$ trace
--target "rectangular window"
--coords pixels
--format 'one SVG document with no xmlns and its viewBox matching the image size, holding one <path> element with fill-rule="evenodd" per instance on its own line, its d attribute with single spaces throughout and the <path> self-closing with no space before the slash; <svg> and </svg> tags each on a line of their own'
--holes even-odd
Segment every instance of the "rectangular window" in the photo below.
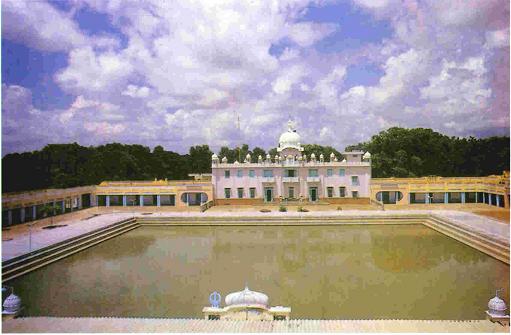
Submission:
<svg viewBox="0 0 511 335">
<path fill-rule="evenodd" d="M 308 172 L 308 176 L 311 177 L 318 177 L 318 170 L 316 169 L 309 169 Z"/>
<path fill-rule="evenodd" d="M 238 198 L 241 198 L 239 199 L 243 198 L 243 188 L 238 188 L 237 190 Z"/>
<path fill-rule="evenodd" d="M 224 173 L 224 177 L 226 178 L 230 178 L 230 170 L 225 170 Z"/>
<path fill-rule="evenodd" d="M 352 197 L 354 198 L 358 198 L 358 191 L 352 191 Z"/>
<path fill-rule="evenodd" d="M 161 195 L 160 198 L 160 205 L 163 206 L 175 206 L 175 195 Z"/>
<path fill-rule="evenodd" d="M 273 177 L 273 170 L 264 170 L 263 172 L 263 176 L 266 177 Z"/>
<path fill-rule="evenodd" d="M 339 196 L 341 197 L 345 197 L 346 195 L 346 188 L 344 187 L 339 187 Z"/>
<path fill-rule="evenodd" d="M 243 170 L 237 170 L 237 177 L 243 177 Z"/>
<path fill-rule="evenodd" d="M 255 170 L 249 170 L 249 177 L 253 178 L 254 176 L 255 178 Z"/>
<path fill-rule="evenodd" d="M 351 177 L 352 183 L 353 186 L 358 186 L 359 184 L 359 180 L 358 176 L 353 176 Z"/>
<path fill-rule="evenodd" d="M 288 192 L 288 197 L 292 199 L 294 198 L 294 187 L 289 187 Z"/>
<path fill-rule="evenodd" d="M 231 189 L 229 188 L 225 188 L 224 190 L 225 198 L 227 199 L 231 197 Z"/>
<path fill-rule="evenodd" d="M 339 169 L 339 176 L 345 176 L 345 169 Z"/>
<path fill-rule="evenodd" d="M 295 177 L 297 176 L 297 172 L 296 170 L 288 169 L 287 171 L 286 169 L 285 176 L 286 177 Z"/>
<path fill-rule="evenodd" d="M 254 188 L 250 188 L 249 190 L 250 194 L 250 198 L 255 198 L 256 194 L 256 189 Z"/>
<path fill-rule="evenodd" d="M 333 187 L 327 187 L 327 196 L 330 198 L 334 197 L 333 196 Z"/>
<path fill-rule="evenodd" d="M 327 176 L 332 176 L 333 174 L 333 169 L 327 169 Z"/>
</svg>

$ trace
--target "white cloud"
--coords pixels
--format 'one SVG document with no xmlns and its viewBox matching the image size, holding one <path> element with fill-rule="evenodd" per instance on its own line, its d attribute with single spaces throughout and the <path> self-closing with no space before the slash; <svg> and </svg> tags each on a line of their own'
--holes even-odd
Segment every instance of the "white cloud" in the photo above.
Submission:
<svg viewBox="0 0 511 335">
<path fill-rule="evenodd" d="M 303 22 L 290 25 L 288 29 L 289 32 L 287 36 L 301 47 L 306 47 L 310 46 L 334 32 L 337 28 L 337 25 L 331 24 L 320 24 L 309 22 Z"/>
<path fill-rule="evenodd" d="M 52 6 L 42 1 L 32 1 L 4 0 L 2 3 L 2 37 L 12 41 L 21 42 L 33 48 L 45 51 L 67 51 L 75 47 L 83 46 L 88 43 L 88 38 L 79 31 L 78 24 L 64 13 L 56 9 Z"/>
<path fill-rule="evenodd" d="M 56 74 L 55 79 L 64 89 L 73 92 L 95 92 L 111 88 L 123 83 L 133 71 L 133 66 L 122 54 L 118 54 L 111 52 L 96 53 L 91 47 L 83 47 L 85 48 L 74 49 L 69 53 L 68 67 Z"/>
<path fill-rule="evenodd" d="M 488 87 L 485 76 L 486 70 L 482 58 L 470 58 L 462 63 L 449 62 L 444 60 L 440 74 L 431 78 L 428 86 L 421 89 L 421 98 L 427 101 L 424 109 L 443 116 L 448 115 L 471 114 L 479 110 L 484 111 L 488 106 L 491 91 Z"/>
<path fill-rule="evenodd" d="M 509 32 L 509 28 L 506 28 L 506 29 L 490 31 L 486 32 L 486 43 L 488 47 L 493 48 L 509 47 L 509 41 L 510 37 Z"/>
<path fill-rule="evenodd" d="M 297 84 L 303 77 L 307 75 L 309 71 L 305 67 L 301 65 L 297 64 L 289 67 L 282 70 L 280 75 L 273 81 L 272 85 L 272 89 L 275 93 L 280 94 L 284 94 L 289 92 L 294 84 Z"/>
<path fill-rule="evenodd" d="M 63 90 L 77 97 L 68 109 L 41 111 L 32 106 L 30 90 L 14 86 L 7 87 L 4 95 L 5 125 L 12 126 L 7 141 L 19 143 L 25 138 L 34 139 L 37 131 L 26 133 L 30 127 L 51 122 L 57 129 L 50 135 L 41 135 L 33 142 L 77 140 L 93 144 L 108 140 L 124 141 L 138 138 L 145 144 L 162 144 L 172 150 L 185 151 L 189 145 L 205 143 L 217 148 L 221 145 L 238 145 L 244 142 L 268 148 L 273 147 L 289 116 L 297 120 L 304 143 L 319 142 L 340 147 L 367 139 L 379 130 L 392 125 L 432 127 L 450 133 L 467 134 L 476 122 L 481 127 L 501 127 L 509 117 L 508 79 L 495 72 L 495 64 L 509 71 L 508 55 L 501 56 L 508 44 L 509 28 L 501 24 L 501 11 L 495 11 L 495 1 L 473 2 L 477 10 L 460 8 L 459 2 L 372 0 L 355 0 L 356 4 L 379 19 L 388 21 L 395 33 L 389 38 L 351 50 L 323 53 L 315 49 L 316 43 L 338 29 L 346 29 L 342 22 L 337 26 L 302 21 L 310 4 L 308 0 L 263 1 L 187 1 L 105 2 L 84 0 L 91 9 L 106 14 L 126 38 L 126 45 L 121 46 L 116 36 L 84 37 L 70 14 L 58 11 L 43 2 L 46 11 L 55 11 L 49 17 L 62 24 L 61 32 L 39 28 L 53 25 L 45 18 L 36 18 L 23 7 L 18 14 L 11 8 L 27 6 L 9 1 L 6 31 L 14 39 L 41 50 L 68 51 L 68 64 L 53 77 Z M 374 85 L 360 84 L 347 67 L 366 62 L 381 68 L 384 73 Z M 26 31 L 18 34 L 10 23 L 26 18 Z M 497 113 L 494 107 L 499 84 L 506 92 Z M 275 45 L 289 45 L 278 58 L 268 52 Z M 236 115 L 241 118 L 241 130 L 236 129 Z M 13 110 L 23 117 L 16 118 Z"/>
<path fill-rule="evenodd" d="M 122 124 L 115 124 L 103 121 L 104 122 L 86 122 L 83 127 L 89 132 L 97 136 L 109 137 L 120 134 L 126 130 L 126 126 Z"/>
<path fill-rule="evenodd" d="M 150 90 L 148 87 L 144 86 L 140 87 L 135 85 L 129 84 L 126 88 L 121 94 L 124 96 L 129 96 L 133 98 L 145 98 L 149 96 Z"/>
</svg>

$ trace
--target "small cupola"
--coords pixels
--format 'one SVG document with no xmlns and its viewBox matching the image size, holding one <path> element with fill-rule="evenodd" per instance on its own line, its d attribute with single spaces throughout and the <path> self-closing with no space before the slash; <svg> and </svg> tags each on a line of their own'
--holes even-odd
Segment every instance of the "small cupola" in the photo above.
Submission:
<svg viewBox="0 0 511 335">
<path fill-rule="evenodd" d="M 21 300 L 18 296 L 14 294 L 14 290 L 5 300 L 3 304 L 3 309 L 2 314 L 9 315 L 14 315 L 18 314 L 21 310 L 22 307 Z"/>
<path fill-rule="evenodd" d="M 493 315 L 500 316 L 505 316 L 506 314 L 507 307 L 504 301 L 498 296 L 498 292 L 497 292 L 495 297 L 489 300 L 488 305 L 488 312 Z"/>
<path fill-rule="evenodd" d="M 252 306 L 254 305 L 268 307 L 269 298 L 266 294 L 258 292 L 252 291 L 246 286 L 244 290 L 242 291 L 231 293 L 226 296 L 225 301 L 226 306 L 240 305 L 243 306 Z"/>
</svg>

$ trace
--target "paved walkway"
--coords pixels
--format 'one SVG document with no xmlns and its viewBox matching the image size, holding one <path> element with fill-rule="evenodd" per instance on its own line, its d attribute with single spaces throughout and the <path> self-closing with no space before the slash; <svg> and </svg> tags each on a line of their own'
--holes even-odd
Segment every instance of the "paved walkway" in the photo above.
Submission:
<svg viewBox="0 0 511 335">
<path fill-rule="evenodd" d="M 57 225 L 66 225 L 68 226 L 51 229 L 43 229 L 41 225 L 34 225 L 31 230 L 28 225 L 17 226 L 15 231 L 10 231 L 2 232 L 2 261 L 39 249 L 65 240 L 115 223 L 133 216 L 131 213 L 118 213 L 114 214 L 108 214 L 100 215 L 89 218 L 75 218 L 63 221 L 58 221 Z"/>
<path fill-rule="evenodd" d="M 201 319 L 155 319 L 133 318 L 63 318 L 41 317 L 28 317 L 8 320 L 2 323 L 3 332 L 12 333 L 57 333 L 80 332 L 95 333 L 99 332 L 108 333 L 120 332 L 124 333 L 155 332 L 165 333 L 172 332 L 198 332 L 202 333 L 223 332 L 235 333 L 244 332 L 277 332 L 281 333 L 294 332 L 473 332 L 484 333 L 509 332 L 509 328 L 486 320 L 455 321 L 445 320 L 300 320 L 278 321 L 228 321 L 222 320 L 212 321 Z"/>
<path fill-rule="evenodd" d="M 298 212 L 278 212 L 262 213 L 258 211 L 223 212 L 161 212 L 144 215 L 140 213 L 119 213 L 101 214 L 91 218 L 76 218 L 65 221 L 59 221 L 58 224 L 67 224 L 67 226 L 49 230 L 43 229 L 41 225 L 37 225 L 32 228 L 32 250 L 48 246 L 67 239 L 107 226 L 124 219 L 135 216 L 144 217 L 184 217 L 188 218 L 199 217 L 317 217 L 339 217 L 362 216 L 385 217 L 397 215 L 432 214 L 445 218 L 470 230 L 480 234 L 492 237 L 509 245 L 510 229 L 509 224 L 471 213 L 459 211 L 437 210 L 388 210 L 382 211 L 348 210 L 340 211 Z M 28 225 L 19 225 L 15 230 L 3 232 L 3 239 L 9 238 L 13 240 L 2 241 L 2 261 L 29 252 L 30 236 Z"/>
</svg>

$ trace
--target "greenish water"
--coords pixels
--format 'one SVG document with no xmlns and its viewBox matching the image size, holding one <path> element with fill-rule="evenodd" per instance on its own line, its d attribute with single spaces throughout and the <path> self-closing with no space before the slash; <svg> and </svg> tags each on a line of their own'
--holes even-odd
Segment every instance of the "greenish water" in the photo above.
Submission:
<svg viewBox="0 0 511 335">
<path fill-rule="evenodd" d="M 509 266 L 465 245 L 421 225 L 352 225 L 321 227 L 142 227 L 9 282 L 22 298 L 26 315 L 65 316 L 198 317 L 202 317 L 201 309 L 208 304 L 208 295 L 216 289 L 224 296 L 229 293 L 243 289 L 246 281 L 252 290 L 260 291 L 269 295 L 271 305 L 292 306 L 292 318 L 343 319 L 392 318 L 417 319 L 483 319 L 486 305 L 497 287 L 505 287 L 505 301 L 509 302 Z"/>
</svg>

